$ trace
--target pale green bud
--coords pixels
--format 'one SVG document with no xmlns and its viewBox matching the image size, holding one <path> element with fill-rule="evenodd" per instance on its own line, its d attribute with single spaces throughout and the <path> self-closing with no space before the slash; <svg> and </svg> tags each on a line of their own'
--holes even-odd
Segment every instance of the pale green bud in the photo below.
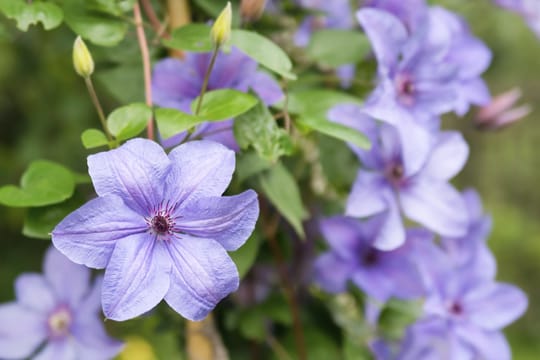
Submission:
<svg viewBox="0 0 540 360">
<path fill-rule="evenodd" d="M 85 78 L 90 77 L 94 70 L 94 63 L 91 55 L 86 45 L 79 35 L 74 42 L 73 51 L 73 64 L 76 72 L 81 76 Z"/>
<path fill-rule="evenodd" d="M 231 33 L 232 11 L 230 2 L 228 2 L 226 6 L 222 11 L 216 20 L 211 29 L 211 37 L 214 43 L 219 46 L 223 45 L 229 38 Z"/>
</svg>

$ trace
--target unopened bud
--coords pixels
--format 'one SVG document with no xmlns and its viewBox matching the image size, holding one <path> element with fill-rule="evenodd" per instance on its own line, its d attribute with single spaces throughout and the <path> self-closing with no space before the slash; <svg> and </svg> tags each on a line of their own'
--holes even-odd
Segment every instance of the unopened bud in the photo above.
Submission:
<svg viewBox="0 0 540 360">
<path fill-rule="evenodd" d="M 230 2 L 228 2 L 226 6 L 222 11 L 216 20 L 211 29 L 211 37 L 214 43 L 219 46 L 223 45 L 229 38 L 231 33 L 232 11 Z"/>
<path fill-rule="evenodd" d="M 520 88 L 515 88 L 493 98 L 491 102 L 481 108 L 476 115 L 475 119 L 475 124 L 478 129 L 485 130 L 499 130 L 517 122 L 528 115 L 531 111 L 531 107 L 527 104 L 517 107 L 515 105 L 522 95 Z"/>
<path fill-rule="evenodd" d="M 79 35 L 74 42 L 73 51 L 73 64 L 76 72 L 81 76 L 85 78 L 90 77 L 94 70 L 94 63 L 91 55 L 86 45 Z"/>
<path fill-rule="evenodd" d="M 241 16 L 244 21 L 254 21 L 260 18 L 265 8 L 266 0 L 241 0 L 240 11 Z"/>
</svg>

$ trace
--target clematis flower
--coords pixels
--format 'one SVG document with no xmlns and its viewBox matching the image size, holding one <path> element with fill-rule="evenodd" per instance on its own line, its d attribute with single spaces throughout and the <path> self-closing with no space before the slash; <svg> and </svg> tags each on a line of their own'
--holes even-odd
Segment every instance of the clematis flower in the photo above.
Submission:
<svg viewBox="0 0 540 360">
<path fill-rule="evenodd" d="M 152 88 L 155 104 L 164 107 L 175 108 L 187 113 L 191 113 L 190 105 L 200 94 L 209 62 L 211 58 L 211 53 L 186 53 L 185 59 L 167 58 L 155 63 L 152 80 Z M 268 105 L 274 104 L 282 99 L 284 95 L 278 83 L 267 73 L 257 70 L 257 63 L 233 46 L 229 54 L 219 53 L 209 78 L 207 91 L 229 88 L 245 92 L 251 89 Z M 232 149 L 238 149 L 232 130 L 232 119 L 219 122 L 205 123 L 198 127 L 197 134 L 206 139 L 217 141 Z M 185 132 L 162 142 L 167 147 L 176 145 L 187 136 Z"/>
<path fill-rule="evenodd" d="M 459 172 L 464 165 L 468 156 L 468 147 L 460 133 L 451 131 L 441 132 L 435 135 L 428 152 L 422 151 L 416 153 L 414 146 L 406 145 L 409 141 L 414 144 L 418 141 L 415 137 L 386 123 L 377 122 L 365 114 L 359 106 L 346 104 L 333 107 L 328 113 L 329 119 L 360 131 L 369 137 L 373 147 L 368 151 L 350 145 L 362 164 L 347 202 L 346 215 L 361 218 L 382 214 L 386 216 L 385 221 L 373 245 L 382 250 L 392 250 L 402 245 L 405 240 L 405 232 L 401 214 L 435 232 L 448 237 L 461 237 L 467 232 L 468 220 L 465 204 L 458 191 L 447 182 Z"/>
<path fill-rule="evenodd" d="M 540 3 L 536 0 L 493 0 L 496 4 L 508 10 L 516 13 L 523 17 L 529 26 L 538 37 L 540 37 Z"/>
<path fill-rule="evenodd" d="M 226 296 L 237 289 L 239 281 L 237 269 L 226 251 L 235 250 L 245 242 L 253 230 L 258 216 L 257 194 L 252 189 L 235 196 L 221 196 L 229 184 L 235 165 L 235 153 L 220 144 L 208 141 L 188 142 L 173 149 L 168 156 L 157 143 L 143 139 L 132 139 L 117 149 L 88 156 L 89 172 L 98 196 L 63 219 L 51 233 L 54 245 L 74 262 L 94 268 L 105 268 L 102 295 L 103 311 L 108 318 L 121 321 L 135 317 L 149 311 L 163 299 L 176 311 L 190 320 L 201 320 Z"/>
<path fill-rule="evenodd" d="M 403 348 L 404 355 L 398 358 L 413 359 L 410 354 L 412 349 L 417 349 L 415 353 L 420 353 L 419 348 L 426 352 L 431 352 L 433 360 L 452 353 L 455 359 L 510 359 L 510 348 L 501 330 L 521 316 L 527 307 L 527 297 L 521 290 L 514 286 L 469 276 L 472 270 L 464 268 L 464 271 L 452 271 L 441 277 L 437 283 L 436 289 L 426 300 L 424 307 L 424 317 L 412 327 L 412 338 Z"/>
<path fill-rule="evenodd" d="M 315 280 L 324 290 L 334 293 L 345 292 L 347 283 L 350 279 L 354 284 L 378 301 L 385 302 L 391 297 L 409 299 L 421 296 L 423 290 L 420 276 L 412 257 L 411 249 L 405 245 L 393 251 L 382 251 L 373 246 L 381 225 L 380 218 L 373 218 L 367 221 L 361 222 L 356 219 L 338 216 L 320 221 L 322 234 L 330 246 L 330 251 L 323 254 L 316 260 L 314 267 Z"/>
<path fill-rule="evenodd" d="M 399 122 L 401 118 L 408 116 L 413 118 L 420 124 L 428 124 L 442 114 L 453 110 L 461 116 L 468 110 L 469 103 L 484 104 L 489 101 L 489 91 L 479 76 L 489 65 L 491 54 L 485 45 L 472 36 L 462 20 L 455 15 L 441 8 L 429 8 L 426 19 L 414 32 L 409 32 L 403 23 L 393 14 L 374 8 L 364 8 L 357 12 L 357 17 L 372 45 L 378 64 L 378 85 L 366 102 L 365 109 L 374 117 L 393 123 Z M 434 126 L 426 125 L 429 129 Z"/>
<path fill-rule="evenodd" d="M 101 319 L 98 315 L 100 308 L 101 277 L 90 283 L 90 270 L 82 266 L 72 263 L 55 249 L 51 247 L 46 253 L 43 266 L 43 275 L 35 273 L 26 273 L 19 276 L 14 284 L 17 301 L 0 305 L 0 359 L 22 359 L 30 357 L 37 360 L 57 360 L 86 359 L 90 360 L 111 359 L 119 353 L 123 345 L 119 342 L 107 336 Z"/>
</svg>

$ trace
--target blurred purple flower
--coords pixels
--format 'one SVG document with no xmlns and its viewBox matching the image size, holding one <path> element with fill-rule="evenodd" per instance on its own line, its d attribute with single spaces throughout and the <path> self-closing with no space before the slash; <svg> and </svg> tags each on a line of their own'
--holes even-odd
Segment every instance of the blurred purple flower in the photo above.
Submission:
<svg viewBox="0 0 540 360">
<path fill-rule="evenodd" d="M 486 244 L 487 238 L 491 230 L 492 222 L 490 217 L 483 212 L 481 201 L 477 192 L 471 189 L 469 189 L 463 192 L 462 196 L 466 205 L 469 218 L 469 224 L 467 232 L 463 237 L 455 238 L 445 238 L 441 239 L 441 244 L 450 261 L 455 268 L 465 268 L 472 269 L 470 276 L 476 276 L 483 279 L 492 280 L 495 278 L 496 270 L 496 260 Z"/>
<path fill-rule="evenodd" d="M 411 32 L 413 31 L 424 21 L 427 14 L 428 7 L 425 0 L 410 0 L 406 1 L 400 0 L 364 0 L 361 7 L 380 9 L 392 14 L 402 21 L 406 28 Z"/>
<path fill-rule="evenodd" d="M 186 53 L 183 60 L 175 58 L 167 58 L 155 63 L 152 80 L 152 88 L 155 104 L 164 107 L 175 108 L 187 113 L 191 113 L 190 105 L 200 94 L 205 74 L 211 58 L 211 53 Z M 269 74 L 257 70 L 257 63 L 237 49 L 233 47 L 229 54 L 219 53 L 209 79 L 207 91 L 225 88 L 230 88 L 245 92 L 251 89 L 261 98 L 265 104 L 270 105 L 275 103 L 282 99 L 284 95 L 279 85 Z M 238 149 L 232 130 L 232 119 L 219 122 L 205 123 L 198 127 L 197 134 L 206 139 L 217 141 L 232 149 Z M 163 144 L 167 147 L 176 145 L 186 136 L 185 132 L 164 141 Z"/>
<path fill-rule="evenodd" d="M 499 130 L 508 126 L 522 119 L 531 112 L 531 107 L 527 104 L 517 107 L 513 107 L 521 97 L 522 94 L 521 89 L 517 87 L 494 97 L 490 103 L 480 108 L 475 117 L 475 125 L 482 130 Z"/>
<path fill-rule="evenodd" d="M 97 278 L 91 287 L 90 280 L 90 270 L 82 266 L 72 263 L 55 249 L 51 247 L 46 253 L 43 268 L 44 275 L 33 273 L 22 274 L 16 279 L 15 290 L 17 301 L 0 305 L 0 359 L 23 359 L 37 353 L 32 359 L 41 360 L 57 360 L 86 359 L 91 360 L 110 359 L 119 353 L 122 347 L 121 343 L 107 336 L 101 319 L 98 315 L 100 308 L 101 277 Z"/>
<path fill-rule="evenodd" d="M 423 293 L 420 275 L 412 258 L 410 249 L 405 245 L 393 251 L 381 251 L 373 246 L 381 225 L 380 217 L 361 222 L 356 219 L 341 216 L 321 220 L 321 227 L 322 234 L 330 246 L 330 250 L 319 257 L 314 264 L 314 272 L 315 280 L 324 290 L 334 293 L 346 291 L 347 282 L 351 280 L 355 285 L 377 300 L 384 302 L 391 297 L 406 299 L 420 297 Z"/>
<path fill-rule="evenodd" d="M 496 4 L 506 9 L 514 12 L 518 14 L 523 17 L 529 26 L 539 38 L 540 36 L 540 3 L 536 0 L 494 0 Z"/>
<path fill-rule="evenodd" d="M 114 320 L 126 320 L 140 315 L 156 306 L 163 298 L 173 309 L 190 320 L 201 320 L 215 307 L 218 302 L 238 287 L 238 271 L 226 251 L 235 250 L 243 244 L 252 232 L 258 216 L 257 194 L 252 189 L 235 196 L 221 196 L 231 180 L 235 165 L 235 153 L 222 145 L 208 141 L 188 142 L 173 149 L 168 156 L 159 145 L 149 140 L 133 139 L 117 149 L 89 156 L 88 160 L 89 172 L 99 198 L 90 201 L 64 219 L 52 232 L 53 244 L 73 261 L 94 268 L 106 268 L 103 285 L 102 302 L 105 315 Z"/>
<path fill-rule="evenodd" d="M 479 75 L 488 67 L 491 57 L 489 50 L 477 39 L 471 36 L 468 29 L 459 17 L 443 9 L 434 7 L 429 10 L 427 19 L 413 33 L 408 33 L 404 23 L 390 13 L 372 8 L 364 8 L 357 12 L 358 19 L 371 42 L 378 64 L 378 85 L 366 103 L 365 108 L 372 116 L 393 123 L 405 116 L 411 116 L 421 124 L 425 124 L 443 113 L 454 110 L 461 116 L 467 111 L 469 103 L 483 104 L 489 101 L 489 92 Z"/>
<path fill-rule="evenodd" d="M 373 147 L 368 151 L 351 145 L 352 149 L 360 159 L 362 167 L 358 174 L 347 202 L 346 215 L 362 218 L 385 213 L 385 221 L 373 245 L 382 250 L 390 250 L 399 247 L 405 240 L 405 233 L 401 213 L 431 230 L 448 237 L 461 237 L 467 232 L 468 218 L 464 202 L 458 191 L 447 182 L 462 169 L 468 156 L 468 147 L 460 133 L 449 131 L 435 134 L 428 152 L 424 151 L 416 151 L 414 146 L 403 146 L 408 143 L 415 144 L 419 140 L 407 133 L 405 129 L 398 129 L 390 125 L 377 122 L 364 114 L 357 105 L 338 105 L 330 110 L 328 114 L 329 119 L 360 131 L 370 138 Z"/>
</svg>

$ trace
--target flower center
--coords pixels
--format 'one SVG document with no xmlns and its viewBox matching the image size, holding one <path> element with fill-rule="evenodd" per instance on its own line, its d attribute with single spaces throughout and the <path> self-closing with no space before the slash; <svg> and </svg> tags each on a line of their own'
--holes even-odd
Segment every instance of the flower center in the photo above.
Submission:
<svg viewBox="0 0 540 360">
<path fill-rule="evenodd" d="M 452 314 L 458 316 L 463 314 L 463 307 L 460 302 L 456 301 L 453 301 L 450 305 L 448 311 Z"/>
<path fill-rule="evenodd" d="M 404 169 L 402 165 L 398 163 L 394 164 L 393 164 L 387 168 L 386 172 L 386 176 L 389 181 L 396 187 L 402 185 L 404 181 L 405 177 L 404 178 L 405 173 Z"/>
<path fill-rule="evenodd" d="M 405 74 L 401 74 L 396 77 L 395 83 L 398 95 L 401 101 L 404 105 L 409 106 L 413 105 L 414 101 L 414 97 L 416 90 L 413 80 L 409 75 Z"/>
<path fill-rule="evenodd" d="M 159 215 L 154 216 L 151 221 L 151 226 L 154 231 L 158 234 L 164 234 L 169 232 L 170 228 L 169 217 L 161 214 L 157 214 Z"/>
<path fill-rule="evenodd" d="M 152 215 L 145 219 L 148 225 L 149 231 L 154 234 L 160 236 L 160 238 L 163 239 L 161 236 L 166 235 L 171 235 L 177 231 L 175 222 L 176 218 L 174 214 L 175 206 L 167 202 L 158 206 L 150 211 Z"/>
<path fill-rule="evenodd" d="M 362 264 L 368 267 L 371 266 L 375 265 L 378 261 L 379 259 L 379 255 L 377 250 L 373 248 L 370 248 L 362 257 Z"/>
<path fill-rule="evenodd" d="M 64 337 L 68 335 L 70 331 L 70 327 L 73 319 L 69 310 L 65 307 L 61 307 L 50 315 L 48 319 L 48 325 L 50 332 L 53 337 Z"/>
</svg>

